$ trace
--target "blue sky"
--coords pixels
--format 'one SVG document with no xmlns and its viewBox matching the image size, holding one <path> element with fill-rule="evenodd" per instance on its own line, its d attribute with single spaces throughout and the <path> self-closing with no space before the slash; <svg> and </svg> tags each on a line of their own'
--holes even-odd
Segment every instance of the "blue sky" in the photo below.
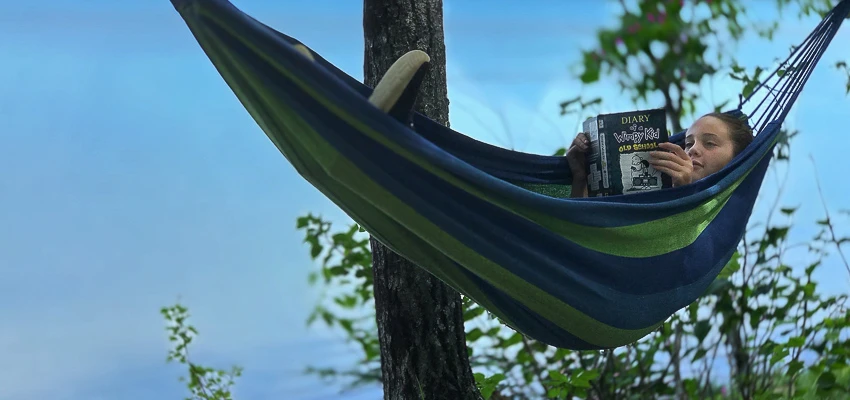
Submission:
<svg viewBox="0 0 850 400">
<path fill-rule="evenodd" d="M 304 321 L 318 294 L 306 284 L 311 264 L 294 220 L 310 210 L 344 224 L 346 216 L 300 177 L 259 130 L 212 67 L 168 1 L 73 1 L 27 2 L 0 0 L 0 145 L 0 352 L 0 400 L 181 398 L 183 391 L 176 379 L 181 370 L 163 362 L 168 348 L 158 309 L 179 299 L 190 307 L 201 336 L 192 351 L 198 361 L 224 367 L 237 363 L 245 367 L 245 376 L 237 385 L 241 398 L 328 398 L 336 389 L 298 375 L 309 362 L 345 365 L 356 355 L 334 332 L 305 328 Z M 445 0 L 445 21 L 452 127 L 481 140 L 527 152 L 549 153 L 575 135 L 576 119 L 558 117 L 558 103 L 582 89 L 569 72 L 582 46 L 591 45 L 596 27 L 610 21 L 609 3 L 593 1 L 569 2 L 551 0 L 530 2 Z M 850 138 L 837 116 L 846 116 L 850 103 L 843 90 L 844 80 L 832 66 L 841 54 L 850 54 L 850 28 L 844 27 L 816 71 L 787 123 L 803 132 L 796 141 L 785 204 L 803 204 L 796 239 L 805 240 L 813 231 L 806 224 L 821 216 L 808 156 L 817 158 L 826 196 L 833 210 L 846 204 L 845 154 Z M 359 80 L 362 76 L 362 3 L 358 1 L 295 1 L 241 0 L 235 4 L 268 24 L 302 40 Z M 773 45 L 747 45 L 729 50 L 747 64 L 770 62 L 804 37 L 815 22 L 791 16 Z M 847 292 L 848 276 L 833 259 L 819 277 L 828 292 Z M 584 94 L 604 96 L 607 112 L 631 108 L 611 84 L 584 89 Z M 730 95 L 738 88 L 721 79 L 714 87 L 713 96 Z M 773 2 L 753 2 L 754 15 L 770 15 Z M 378 398 L 374 388 L 349 394 L 349 399 Z M 771 174 L 763 191 L 772 194 Z"/>
</svg>

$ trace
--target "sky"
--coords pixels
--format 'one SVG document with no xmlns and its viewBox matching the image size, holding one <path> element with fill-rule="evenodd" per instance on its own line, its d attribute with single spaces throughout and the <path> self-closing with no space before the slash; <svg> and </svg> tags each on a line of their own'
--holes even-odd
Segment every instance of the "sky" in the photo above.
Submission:
<svg viewBox="0 0 850 400">
<path fill-rule="evenodd" d="M 317 399 L 331 397 L 339 389 L 300 374 L 309 364 L 348 366 L 358 355 L 337 332 L 304 324 L 320 293 L 306 283 L 312 263 L 294 220 L 311 211 L 342 225 L 350 222 L 343 213 L 297 174 L 254 123 L 218 75 L 168 1 L 59 0 L 32 2 L 0 0 L 0 157 L 0 387 L 0 400 L 52 400 L 183 398 L 179 366 L 164 363 L 168 346 L 159 308 L 179 301 L 188 306 L 201 335 L 190 351 L 197 362 L 224 368 L 236 363 L 246 369 L 235 390 L 242 399 Z M 445 26 L 452 127 L 477 139 L 522 151 L 548 154 L 567 143 L 575 133 L 576 119 L 559 117 L 559 102 L 580 93 L 605 97 L 606 113 L 633 107 L 611 82 L 583 89 L 570 72 L 582 48 L 592 44 L 596 28 L 611 22 L 610 2 L 541 0 L 523 3 L 500 0 L 445 0 Z M 844 27 L 815 72 L 786 123 L 803 133 L 795 140 L 784 205 L 802 205 L 794 238 L 804 241 L 815 232 L 811 223 L 822 216 L 808 156 L 815 158 L 831 213 L 847 205 L 845 154 L 850 138 L 841 122 L 850 105 L 840 73 L 831 67 L 842 54 L 850 54 L 850 28 Z M 235 4 L 260 20 L 303 41 L 351 75 L 362 79 L 362 3 L 358 1 L 303 1 L 238 0 Z M 787 17 L 773 45 L 747 43 L 729 50 L 748 66 L 768 62 L 802 39 L 817 21 Z M 832 257 L 817 277 L 826 293 L 848 292 L 848 274 Z M 345 394 L 344 399 L 379 399 L 380 389 L 372 387 Z M 769 18 L 774 1 L 753 1 L 754 16 Z M 738 88 L 719 78 L 710 96 L 730 95 Z M 768 200 L 775 187 L 771 173 L 763 190 Z"/>
</svg>

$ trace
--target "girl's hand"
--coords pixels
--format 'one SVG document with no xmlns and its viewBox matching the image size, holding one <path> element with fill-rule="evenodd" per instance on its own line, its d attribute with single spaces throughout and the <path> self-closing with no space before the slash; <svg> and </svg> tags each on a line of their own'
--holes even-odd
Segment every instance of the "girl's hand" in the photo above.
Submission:
<svg viewBox="0 0 850 400">
<path fill-rule="evenodd" d="M 660 151 L 654 151 L 650 152 L 651 159 L 648 162 L 657 170 L 671 176 L 674 187 L 686 185 L 692 183 L 693 162 L 681 147 L 672 143 L 664 142 L 659 144 L 660 149 L 669 151 L 670 152 Z"/>
<path fill-rule="evenodd" d="M 587 133 L 581 132 L 576 137 L 571 144 L 566 154 L 567 159 L 573 176 L 586 176 L 586 154 L 590 148 L 590 143 Z"/>
<path fill-rule="evenodd" d="M 571 144 L 566 155 L 571 173 L 572 177 L 571 198 L 579 198 L 588 196 L 587 176 L 587 163 L 586 154 L 590 149 L 589 136 L 585 133 L 581 132 L 576 137 Z"/>
</svg>

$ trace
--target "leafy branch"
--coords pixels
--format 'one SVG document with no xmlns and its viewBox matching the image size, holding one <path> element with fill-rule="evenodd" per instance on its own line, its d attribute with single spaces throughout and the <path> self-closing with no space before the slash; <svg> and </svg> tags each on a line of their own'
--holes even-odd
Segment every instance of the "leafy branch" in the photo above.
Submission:
<svg viewBox="0 0 850 400">
<path fill-rule="evenodd" d="M 188 323 L 189 316 L 188 309 L 179 303 L 169 307 L 163 307 L 160 312 L 166 321 L 166 330 L 169 334 L 169 341 L 173 344 L 173 348 L 168 352 L 167 362 L 177 362 L 188 367 L 188 378 L 181 376 L 179 380 L 186 383 L 191 395 L 185 400 L 233 400 L 231 388 L 235 384 L 235 379 L 241 376 L 243 370 L 237 366 L 233 366 L 230 371 L 220 370 L 200 365 L 191 361 L 189 357 L 189 345 L 198 334 L 196 328 Z"/>
</svg>

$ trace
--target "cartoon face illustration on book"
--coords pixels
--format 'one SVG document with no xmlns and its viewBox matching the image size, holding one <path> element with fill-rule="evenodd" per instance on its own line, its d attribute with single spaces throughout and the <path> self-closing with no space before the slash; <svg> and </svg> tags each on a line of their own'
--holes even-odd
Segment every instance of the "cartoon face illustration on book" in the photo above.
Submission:
<svg viewBox="0 0 850 400">
<path fill-rule="evenodd" d="M 621 169 L 623 172 L 623 184 L 624 192 L 658 189 L 661 185 L 661 173 L 652 167 L 647 160 L 650 155 L 646 152 L 638 152 L 629 154 L 622 154 L 620 158 Z M 626 171 L 631 171 L 627 175 Z"/>
</svg>

